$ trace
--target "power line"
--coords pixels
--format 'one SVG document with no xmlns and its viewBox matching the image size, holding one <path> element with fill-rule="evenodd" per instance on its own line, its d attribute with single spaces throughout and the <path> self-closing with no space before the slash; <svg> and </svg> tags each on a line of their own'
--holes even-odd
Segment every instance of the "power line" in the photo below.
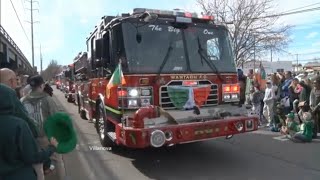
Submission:
<svg viewBox="0 0 320 180">
<path fill-rule="evenodd" d="M 304 53 L 299 53 L 299 55 L 307 55 L 320 54 L 320 51 L 314 51 L 316 52 Z M 294 55 L 294 53 L 286 51 L 282 49 L 276 49 L 282 51 L 290 55 Z"/>
<path fill-rule="evenodd" d="M 24 0 L 19 1 L 21 2 L 23 9 L 25 15 L 26 13 L 24 4 Z"/>
<path fill-rule="evenodd" d="M 288 12 L 286 12 L 288 13 L 284 12 L 278 14 L 270 15 L 261 17 L 253 18 L 251 19 L 261 19 L 270 18 L 284 16 L 290 15 L 303 13 L 315 11 L 320 10 L 320 7 L 314 7 L 316 8 L 311 8 L 303 10 Z"/>
<path fill-rule="evenodd" d="M 17 12 L 13 3 L 12 0 L 10 0 L 12 6 L 15 12 L 17 18 L 18 18 L 20 25 L 23 30 L 25 35 L 28 40 L 29 41 L 31 40 L 29 39 L 25 30 L 22 24 L 18 14 L 17 13 Z"/>
<path fill-rule="evenodd" d="M 318 3 L 316 3 L 304 6 L 296 8 L 286 11 L 282 12 L 283 13 L 291 12 L 292 11 L 302 9 L 308 7 L 309 7 L 320 4 L 320 2 Z"/>
<path fill-rule="evenodd" d="M 319 54 L 320 52 L 320 51 L 314 51 L 316 52 L 304 53 L 298 54 L 301 55 L 308 55 Z"/>
</svg>

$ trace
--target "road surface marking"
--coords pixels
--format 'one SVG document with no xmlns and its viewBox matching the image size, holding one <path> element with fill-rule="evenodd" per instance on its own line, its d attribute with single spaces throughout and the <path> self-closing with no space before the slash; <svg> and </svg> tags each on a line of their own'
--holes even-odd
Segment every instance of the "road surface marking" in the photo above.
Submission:
<svg viewBox="0 0 320 180">
<path fill-rule="evenodd" d="M 282 135 L 284 136 L 273 137 L 273 139 L 281 141 L 288 141 L 289 139 L 285 136 L 287 135 Z"/>
</svg>

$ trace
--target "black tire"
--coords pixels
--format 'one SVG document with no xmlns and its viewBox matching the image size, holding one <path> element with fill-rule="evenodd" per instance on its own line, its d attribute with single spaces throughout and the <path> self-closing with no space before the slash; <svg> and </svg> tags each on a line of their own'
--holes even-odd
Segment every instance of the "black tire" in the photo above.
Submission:
<svg viewBox="0 0 320 180">
<path fill-rule="evenodd" d="M 80 117 L 84 120 L 88 120 L 86 116 L 86 111 L 84 110 L 80 110 Z"/>
<path fill-rule="evenodd" d="M 67 97 L 67 101 L 70 103 L 74 103 L 74 101 L 72 97 Z"/>
<path fill-rule="evenodd" d="M 98 133 L 100 142 L 103 147 L 114 147 L 116 146 L 115 142 L 112 141 L 107 134 L 108 130 L 109 130 L 108 127 L 110 127 L 110 124 L 108 124 L 112 122 L 108 122 L 107 119 L 105 111 L 105 108 L 104 108 L 102 103 L 99 103 L 96 108 L 96 117 L 95 126 L 97 133 Z"/>
</svg>

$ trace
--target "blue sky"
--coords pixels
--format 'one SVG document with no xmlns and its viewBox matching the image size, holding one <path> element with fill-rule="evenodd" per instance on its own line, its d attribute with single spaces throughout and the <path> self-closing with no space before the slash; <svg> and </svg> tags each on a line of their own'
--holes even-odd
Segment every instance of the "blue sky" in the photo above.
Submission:
<svg viewBox="0 0 320 180">
<path fill-rule="evenodd" d="M 195 0 L 164 0 L 160 1 L 142 0 L 92 0 L 88 1 L 82 0 L 39 0 L 40 4 L 34 4 L 35 8 L 39 8 L 39 12 L 35 11 L 34 16 L 35 21 L 41 21 L 34 25 L 35 39 L 35 65 L 39 66 L 40 62 L 39 57 L 39 48 L 41 42 L 43 58 L 43 67 L 45 68 L 51 59 L 54 59 L 63 65 L 72 63 L 72 60 L 78 52 L 86 50 L 85 41 L 90 32 L 98 22 L 102 15 L 114 15 L 122 13 L 132 12 L 133 8 L 140 7 L 163 9 L 170 9 L 179 8 L 193 11 L 200 12 L 200 8 L 196 5 Z M 295 25 L 291 32 L 290 37 L 292 41 L 286 51 L 292 53 L 273 54 L 273 60 L 296 60 L 295 54 L 300 54 L 299 59 L 304 63 L 309 59 L 316 57 L 320 57 L 320 11 L 313 12 L 281 17 L 277 23 Z M 31 36 L 30 33 L 30 25 L 26 22 L 30 17 L 30 13 L 26 8 L 31 7 L 27 1 L 21 0 L 12 0 L 21 20 L 28 37 L 25 36 L 9 0 L 1 0 L 1 23 L 9 33 L 10 35 L 22 50 L 30 62 L 31 60 L 31 44 L 29 40 Z M 275 12 L 281 12 L 320 2 L 320 0 L 281 0 L 275 1 L 276 5 Z M 270 60 L 270 52 L 264 58 Z M 316 7 L 320 7 L 319 3 Z"/>
</svg>

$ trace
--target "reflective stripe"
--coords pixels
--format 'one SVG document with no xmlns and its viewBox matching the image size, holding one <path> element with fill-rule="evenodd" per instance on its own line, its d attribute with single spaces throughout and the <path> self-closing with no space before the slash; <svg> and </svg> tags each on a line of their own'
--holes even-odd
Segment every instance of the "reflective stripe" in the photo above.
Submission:
<svg viewBox="0 0 320 180">
<path fill-rule="evenodd" d="M 118 115 L 122 114 L 121 111 L 119 111 L 108 106 L 105 106 L 106 109 L 116 114 L 120 114 Z"/>
<path fill-rule="evenodd" d="M 118 115 L 122 114 L 121 111 L 117 110 L 105 105 L 105 108 L 110 111 L 116 114 L 120 114 Z M 89 99 L 89 101 L 92 101 L 90 102 L 96 103 L 96 101 Z"/>
</svg>

